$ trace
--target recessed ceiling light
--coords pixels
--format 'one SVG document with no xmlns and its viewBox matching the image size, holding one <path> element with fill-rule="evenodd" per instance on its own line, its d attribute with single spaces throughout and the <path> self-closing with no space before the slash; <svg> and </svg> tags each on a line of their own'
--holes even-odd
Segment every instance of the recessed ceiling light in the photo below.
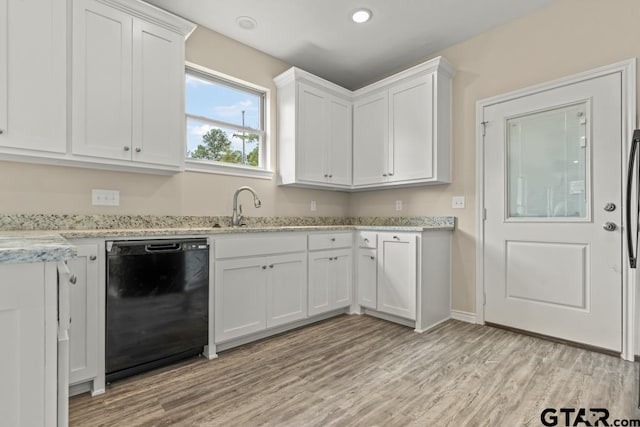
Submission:
<svg viewBox="0 0 640 427">
<path fill-rule="evenodd" d="M 241 16 L 236 19 L 236 21 L 237 25 L 246 30 L 251 30 L 255 28 L 256 28 L 257 24 L 256 20 L 251 17 L 247 16 Z"/>
<path fill-rule="evenodd" d="M 372 12 L 371 11 L 367 9 L 362 8 L 355 10 L 352 14 L 352 20 L 356 23 L 364 23 L 370 20 L 372 16 Z"/>
</svg>

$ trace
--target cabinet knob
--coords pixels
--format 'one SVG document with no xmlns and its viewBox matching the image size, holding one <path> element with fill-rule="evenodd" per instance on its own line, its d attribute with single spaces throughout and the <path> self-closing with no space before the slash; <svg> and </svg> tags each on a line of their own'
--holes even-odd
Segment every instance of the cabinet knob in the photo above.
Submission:
<svg viewBox="0 0 640 427">
<path fill-rule="evenodd" d="M 374 260 L 376 258 L 374 256 L 370 256 L 371 260 Z"/>
<path fill-rule="evenodd" d="M 392 176 L 395 174 L 392 173 L 388 173 L 388 176 Z"/>
<path fill-rule="evenodd" d="M 387 174 L 385 173 L 382 174 L 383 177 L 387 177 Z"/>
<path fill-rule="evenodd" d="M 141 148 L 140 147 L 136 147 L 135 150 L 137 153 L 141 152 Z"/>
<path fill-rule="evenodd" d="M 398 240 L 399 240 L 401 239 L 397 236 L 393 236 L 393 239 Z"/>
<path fill-rule="evenodd" d="M 89 258 L 89 260 L 94 261 L 98 258 L 97 257 L 96 255 L 90 255 Z"/>
<path fill-rule="evenodd" d="M 3 134 L 4 132 L 4 130 L 2 129 L 0 129 L 0 134 Z"/>
<path fill-rule="evenodd" d="M 69 278 L 69 282 L 74 285 L 77 283 L 77 276 L 74 274 L 72 274 Z"/>
<path fill-rule="evenodd" d="M 272 264 L 270 265 L 269 266 L 270 269 L 274 268 L 274 265 Z"/>
<path fill-rule="evenodd" d="M 324 177 L 327 178 L 328 176 L 328 174 L 324 174 Z"/>
<path fill-rule="evenodd" d="M 334 176 L 331 174 L 329 174 L 329 178 L 332 178 Z"/>
<path fill-rule="evenodd" d="M 123 148 L 125 152 L 129 151 L 130 149 L 130 147 L 128 146 L 124 146 Z"/>
<path fill-rule="evenodd" d="M 364 238 L 364 242 L 367 243 L 369 242 L 369 239 L 368 238 Z"/>
<path fill-rule="evenodd" d="M 335 238 L 331 238 L 331 241 L 334 242 L 335 242 L 336 239 Z"/>
<path fill-rule="evenodd" d="M 267 266 L 265 265 L 264 265 L 260 267 L 264 270 L 266 270 Z"/>
</svg>

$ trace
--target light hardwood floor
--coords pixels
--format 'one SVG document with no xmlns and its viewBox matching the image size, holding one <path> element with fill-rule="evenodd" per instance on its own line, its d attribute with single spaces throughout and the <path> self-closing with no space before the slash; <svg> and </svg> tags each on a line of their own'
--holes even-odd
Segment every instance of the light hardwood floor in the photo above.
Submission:
<svg viewBox="0 0 640 427">
<path fill-rule="evenodd" d="M 92 398 L 87 393 L 70 400 L 70 426 L 252 426 L 257 425 L 292 426 L 409 426 L 499 426 L 541 426 L 540 413 L 545 408 L 608 408 L 612 419 L 640 418 L 635 405 L 637 397 L 636 364 L 613 357 L 499 329 L 450 320 L 431 332 L 418 334 L 406 327 L 370 317 L 345 315 L 221 353 L 216 360 L 195 359 L 114 383 L 104 395 Z"/>
</svg>

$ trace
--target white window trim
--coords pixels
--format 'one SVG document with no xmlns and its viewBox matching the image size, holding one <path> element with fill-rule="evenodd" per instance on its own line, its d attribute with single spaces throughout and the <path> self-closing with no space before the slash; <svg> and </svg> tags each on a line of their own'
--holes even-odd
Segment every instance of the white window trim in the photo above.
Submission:
<svg viewBox="0 0 640 427">
<path fill-rule="evenodd" d="M 263 167 L 256 167 L 230 163 L 191 159 L 185 156 L 185 170 L 191 172 L 209 173 L 272 180 L 275 172 L 271 169 L 271 155 L 270 151 L 271 131 L 271 93 L 270 89 L 257 85 L 217 71 L 212 70 L 186 60 L 185 65 L 193 70 L 219 78 L 264 93 L 263 130 L 263 140 L 262 144 L 263 152 Z M 189 116 L 185 110 L 185 118 Z"/>
</svg>

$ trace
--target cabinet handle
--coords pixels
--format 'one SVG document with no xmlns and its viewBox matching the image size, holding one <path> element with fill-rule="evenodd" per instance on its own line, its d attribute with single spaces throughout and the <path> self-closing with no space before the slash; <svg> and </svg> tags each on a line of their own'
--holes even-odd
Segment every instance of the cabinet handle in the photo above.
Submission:
<svg viewBox="0 0 640 427">
<path fill-rule="evenodd" d="M 387 174 L 385 173 L 382 174 L 383 177 L 387 177 Z"/>
<path fill-rule="evenodd" d="M 125 152 L 128 152 L 130 149 L 130 147 L 128 146 L 124 146 L 123 148 Z"/>
<path fill-rule="evenodd" d="M 4 130 L 2 129 L 0 129 L 0 134 L 3 134 L 4 132 Z"/>
<path fill-rule="evenodd" d="M 77 276 L 75 274 L 71 274 L 69 278 L 69 282 L 74 285 L 77 283 Z"/>
<path fill-rule="evenodd" d="M 401 239 L 397 236 L 393 236 L 393 239 L 398 240 L 399 240 Z"/>
<path fill-rule="evenodd" d="M 335 242 L 336 239 L 335 238 L 331 238 L 331 241 L 334 242 Z"/>
<path fill-rule="evenodd" d="M 390 172 L 389 171 L 388 176 L 393 176 L 394 174 Z"/>
<path fill-rule="evenodd" d="M 264 264 L 261 268 L 264 270 L 266 270 L 267 266 L 265 265 Z"/>
<path fill-rule="evenodd" d="M 367 243 L 369 242 L 369 239 L 368 238 L 364 238 L 364 242 Z"/>
<path fill-rule="evenodd" d="M 274 265 L 272 264 L 268 266 L 270 267 L 268 268 L 273 269 L 274 267 Z"/>
<path fill-rule="evenodd" d="M 324 177 L 327 178 L 328 176 L 328 174 L 324 174 Z"/>
<path fill-rule="evenodd" d="M 97 257 L 96 255 L 90 255 L 89 258 L 89 260 L 94 261 L 98 258 Z"/>
<path fill-rule="evenodd" d="M 332 178 L 334 176 L 331 174 L 329 174 L 329 178 Z"/>
<path fill-rule="evenodd" d="M 138 153 L 141 152 L 141 148 L 140 147 L 136 147 L 135 151 Z"/>
<path fill-rule="evenodd" d="M 376 258 L 374 256 L 370 256 L 371 260 L 374 260 Z"/>
</svg>

